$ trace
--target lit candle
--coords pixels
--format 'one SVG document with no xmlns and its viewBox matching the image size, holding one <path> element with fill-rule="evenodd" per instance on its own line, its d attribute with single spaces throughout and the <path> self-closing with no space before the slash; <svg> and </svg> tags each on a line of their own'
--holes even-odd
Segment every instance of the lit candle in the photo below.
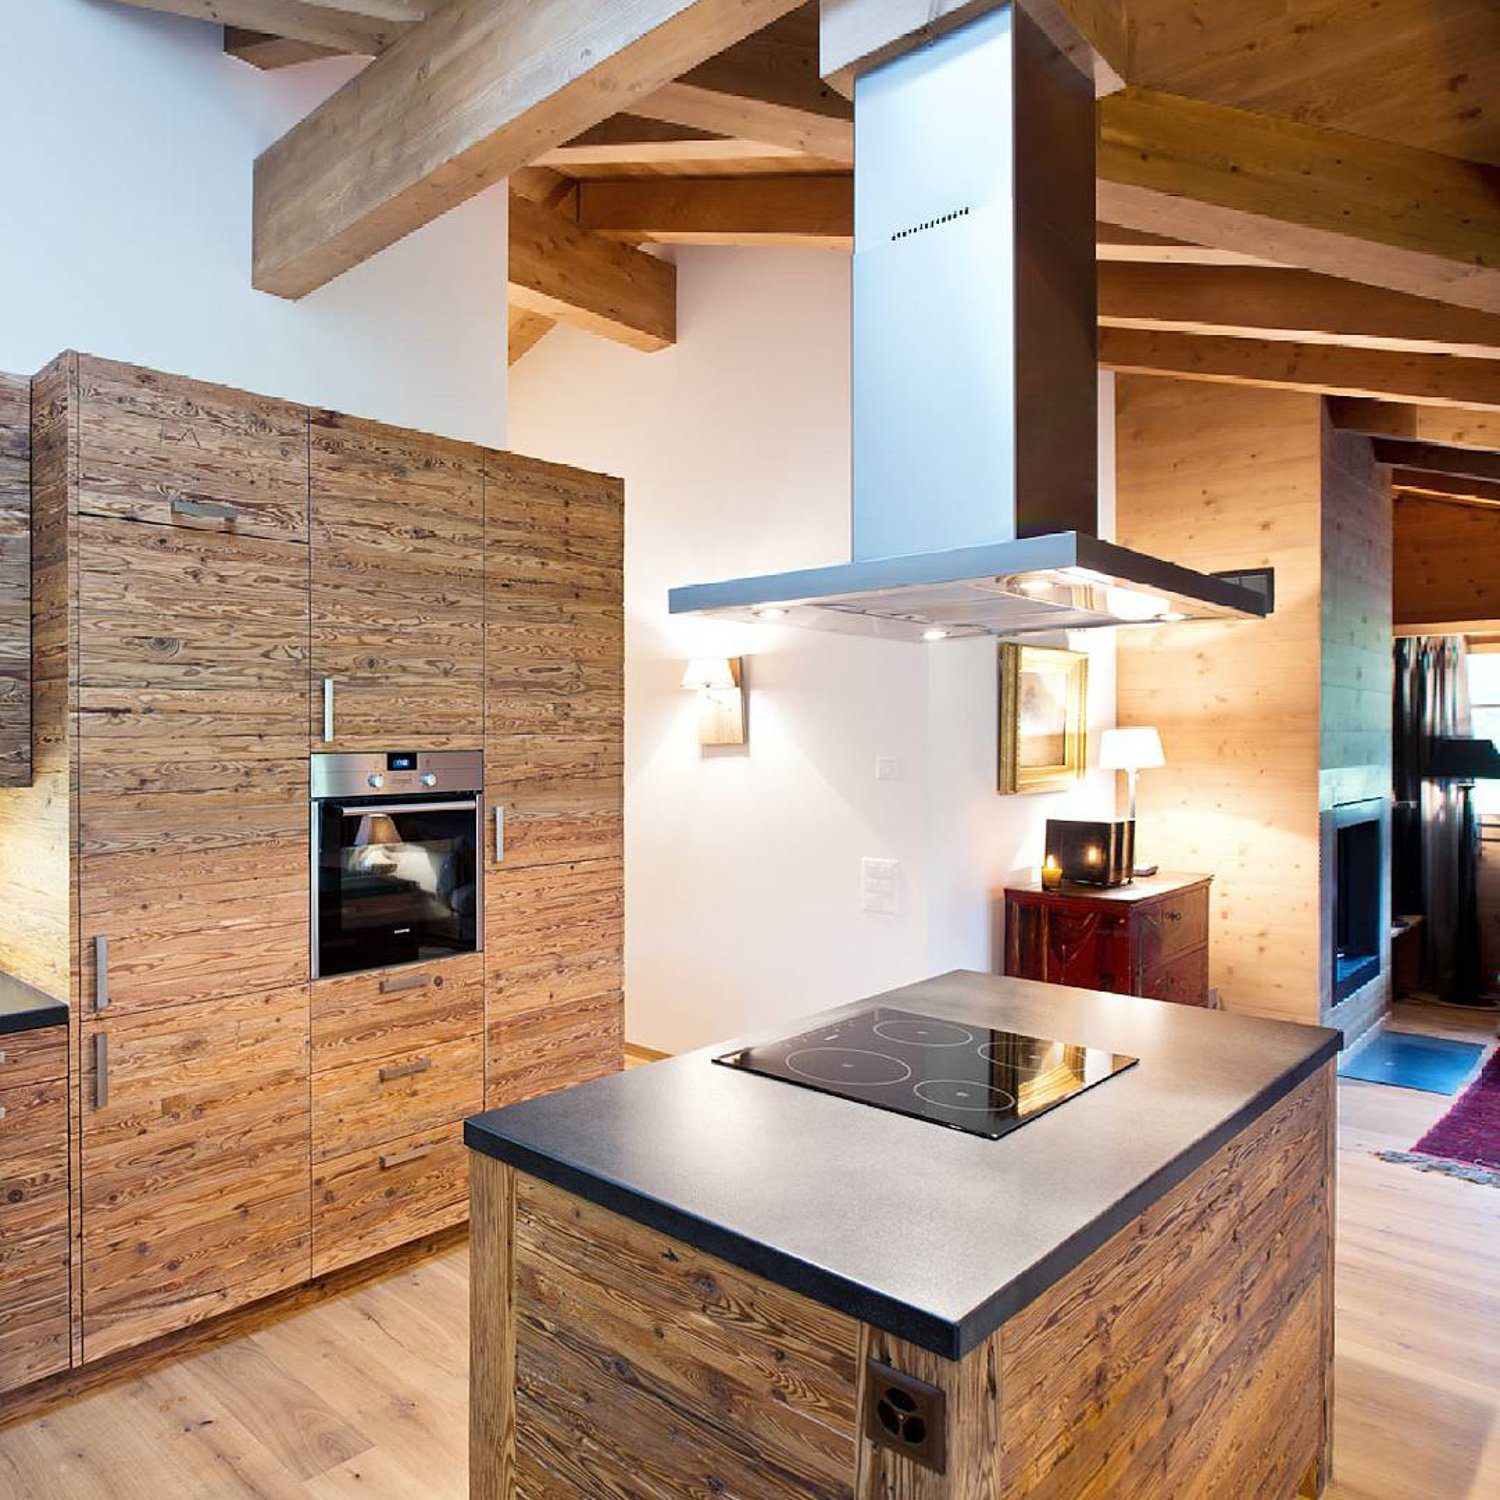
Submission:
<svg viewBox="0 0 1500 1500">
<path fill-rule="evenodd" d="M 1041 872 L 1041 880 L 1044 889 L 1052 890 L 1059 888 L 1062 882 L 1062 869 L 1055 855 L 1049 854 L 1045 857 Z"/>
</svg>

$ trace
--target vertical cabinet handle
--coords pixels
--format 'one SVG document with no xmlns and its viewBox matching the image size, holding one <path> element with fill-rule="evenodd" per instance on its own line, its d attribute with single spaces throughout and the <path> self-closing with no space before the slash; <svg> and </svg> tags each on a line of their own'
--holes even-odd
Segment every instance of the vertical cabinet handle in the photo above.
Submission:
<svg viewBox="0 0 1500 1500">
<path fill-rule="evenodd" d="M 324 743 L 334 740 L 335 681 L 332 677 L 325 677 L 322 682 L 323 700 L 323 723 L 322 736 Z"/>
<path fill-rule="evenodd" d="M 95 1011 L 102 1011 L 108 1008 L 110 1002 L 108 970 L 108 937 L 104 935 L 96 935 L 94 942 L 96 969 L 96 979 L 94 1001 Z"/>
<path fill-rule="evenodd" d="M 105 1108 L 109 1101 L 108 1038 L 106 1032 L 100 1031 L 94 1035 L 95 1067 L 95 1080 L 94 1103 L 96 1108 Z"/>
<path fill-rule="evenodd" d="M 504 811 L 503 805 L 498 804 L 494 807 L 495 863 L 503 862 L 505 857 L 505 834 Z"/>
</svg>

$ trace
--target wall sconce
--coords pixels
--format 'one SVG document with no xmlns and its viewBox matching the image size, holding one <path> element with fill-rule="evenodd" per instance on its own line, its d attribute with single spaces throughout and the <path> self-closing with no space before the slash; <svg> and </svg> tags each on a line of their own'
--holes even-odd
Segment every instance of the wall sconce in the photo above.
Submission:
<svg viewBox="0 0 1500 1500">
<path fill-rule="evenodd" d="M 699 743 L 704 746 L 739 745 L 746 741 L 746 711 L 742 680 L 742 658 L 695 658 L 689 661 L 681 681 L 681 687 L 699 693 Z"/>
</svg>

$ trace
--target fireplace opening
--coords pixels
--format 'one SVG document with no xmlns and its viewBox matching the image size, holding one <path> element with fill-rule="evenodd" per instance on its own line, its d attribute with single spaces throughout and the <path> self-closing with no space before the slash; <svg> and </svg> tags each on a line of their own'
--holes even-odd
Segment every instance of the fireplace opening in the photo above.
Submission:
<svg viewBox="0 0 1500 1500">
<path fill-rule="evenodd" d="M 1383 857 L 1380 817 L 1357 815 L 1351 807 L 1348 819 L 1338 816 L 1347 810 L 1336 808 L 1333 932 L 1333 1003 L 1338 1003 L 1379 975 L 1381 967 L 1380 927 L 1382 906 Z"/>
</svg>

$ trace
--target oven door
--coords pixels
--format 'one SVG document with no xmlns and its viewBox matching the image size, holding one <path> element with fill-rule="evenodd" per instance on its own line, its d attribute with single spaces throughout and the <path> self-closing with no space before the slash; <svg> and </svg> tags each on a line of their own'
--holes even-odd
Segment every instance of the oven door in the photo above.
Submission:
<svg viewBox="0 0 1500 1500">
<path fill-rule="evenodd" d="M 482 946 L 482 898 L 478 854 L 482 799 L 475 794 L 451 798 L 385 797 L 331 799 L 314 804 L 314 900 L 312 957 L 314 978 L 342 974 L 478 951 Z"/>
</svg>

